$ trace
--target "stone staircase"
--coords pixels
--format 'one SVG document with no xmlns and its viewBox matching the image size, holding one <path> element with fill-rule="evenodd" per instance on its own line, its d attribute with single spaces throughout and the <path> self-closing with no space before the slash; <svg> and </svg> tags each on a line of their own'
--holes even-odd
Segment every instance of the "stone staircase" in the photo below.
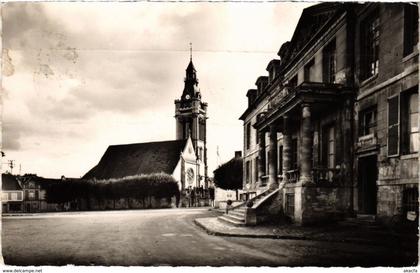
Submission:
<svg viewBox="0 0 420 273">
<path fill-rule="evenodd" d="M 226 213 L 221 216 L 218 217 L 219 220 L 226 223 L 236 226 L 244 226 L 246 225 L 245 220 L 245 213 L 247 208 L 246 206 L 246 202 L 243 203 L 229 210 L 227 215 Z M 260 204 L 265 201 L 266 197 L 268 197 L 272 192 L 273 194 L 274 190 L 269 189 L 256 196 L 251 199 L 254 203 L 253 208 L 255 208 Z"/>
</svg>

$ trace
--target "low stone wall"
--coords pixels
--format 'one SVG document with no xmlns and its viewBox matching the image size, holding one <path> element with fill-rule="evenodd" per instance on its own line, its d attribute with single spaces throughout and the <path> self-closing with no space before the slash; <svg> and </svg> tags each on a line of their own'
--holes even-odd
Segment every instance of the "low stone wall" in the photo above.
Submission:
<svg viewBox="0 0 420 273">
<path fill-rule="evenodd" d="M 308 185 L 310 186 L 288 185 L 289 186 L 283 189 L 283 205 L 285 210 L 287 211 L 285 198 L 286 194 L 294 194 L 294 211 L 293 215 L 289 215 L 294 223 L 302 225 L 315 225 L 313 224 L 332 222 L 342 219 L 349 209 L 350 205 L 350 188 L 342 187 L 325 186 L 324 187 Z"/>
<path fill-rule="evenodd" d="M 282 204 L 282 195 L 280 191 L 276 194 L 275 194 L 261 204 L 256 210 L 256 219 L 257 223 L 271 222 L 275 222 L 276 223 L 282 220 L 283 213 Z"/>
<path fill-rule="evenodd" d="M 390 219 L 392 217 L 395 215 L 404 213 L 404 203 L 403 205 L 404 199 L 404 191 L 409 189 L 418 188 L 418 183 L 408 183 L 406 184 L 399 184 L 379 185 L 377 193 L 378 198 L 377 205 L 377 220 L 383 223 L 387 223 Z"/>
<path fill-rule="evenodd" d="M 342 219 L 349 209 L 350 205 L 350 188 L 340 187 L 302 187 L 302 225 L 330 222 L 336 221 Z"/>
</svg>

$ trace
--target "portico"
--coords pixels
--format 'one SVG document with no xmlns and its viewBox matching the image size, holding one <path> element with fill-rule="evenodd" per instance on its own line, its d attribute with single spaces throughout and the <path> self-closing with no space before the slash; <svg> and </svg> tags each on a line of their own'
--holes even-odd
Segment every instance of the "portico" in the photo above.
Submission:
<svg viewBox="0 0 420 273">
<path fill-rule="evenodd" d="M 344 188 L 352 183 L 347 173 L 352 169 L 350 162 L 350 142 L 351 134 L 345 129 L 349 127 L 351 122 L 349 112 L 351 108 L 350 91 L 337 84 L 324 84 L 304 82 L 297 87 L 283 87 L 272 99 L 267 111 L 260 114 L 254 127 L 258 130 L 259 138 L 259 176 L 261 180 L 268 175 L 267 188 L 272 189 L 280 188 L 282 192 L 280 196 L 284 208 L 293 206 L 294 210 L 287 212 L 294 221 L 303 224 L 320 217 L 330 217 L 330 213 L 339 214 L 347 205 L 349 198 L 345 200 L 339 209 L 340 202 L 336 202 L 333 207 L 314 208 L 313 203 L 322 205 L 328 203 L 328 199 L 339 199 L 344 200 L 341 195 L 346 195 Z M 268 174 L 265 174 L 264 162 L 265 148 L 268 147 Z M 333 138 L 328 142 L 329 127 L 334 128 Z M 282 145 L 282 158 L 278 157 L 278 145 Z M 281 161 L 282 173 L 278 170 L 278 161 Z M 278 133 L 282 134 L 282 141 L 278 142 Z M 268 133 L 268 146 L 264 142 Z"/>
</svg>

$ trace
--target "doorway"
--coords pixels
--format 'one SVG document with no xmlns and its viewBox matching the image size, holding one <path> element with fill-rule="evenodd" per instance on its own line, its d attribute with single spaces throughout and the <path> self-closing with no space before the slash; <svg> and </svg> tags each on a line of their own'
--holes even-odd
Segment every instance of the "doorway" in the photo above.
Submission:
<svg viewBox="0 0 420 273">
<path fill-rule="evenodd" d="M 359 213 L 364 214 L 371 214 L 375 215 L 377 207 L 377 187 L 376 183 L 378 174 L 377 159 L 377 155 L 370 155 L 372 156 L 359 157 L 358 162 L 358 201 Z"/>
</svg>

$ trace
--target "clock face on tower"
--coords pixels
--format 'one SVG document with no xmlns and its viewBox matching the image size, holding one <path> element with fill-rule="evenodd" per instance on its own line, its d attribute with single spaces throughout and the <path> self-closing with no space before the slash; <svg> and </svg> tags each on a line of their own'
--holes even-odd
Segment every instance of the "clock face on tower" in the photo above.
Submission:
<svg viewBox="0 0 420 273">
<path fill-rule="evenodd" d="M 194 170 L 192 168 L 188 168 L 186 174 L 187 178 L 187 182 L 190 184 L 192 184 L 194 179 Z"/>
<path fill-rule="evenodd" d="M 187 94 L 185 98 L 188 100 L 189 98 L 190 100 L 190 95 Z"/>
</svg>

